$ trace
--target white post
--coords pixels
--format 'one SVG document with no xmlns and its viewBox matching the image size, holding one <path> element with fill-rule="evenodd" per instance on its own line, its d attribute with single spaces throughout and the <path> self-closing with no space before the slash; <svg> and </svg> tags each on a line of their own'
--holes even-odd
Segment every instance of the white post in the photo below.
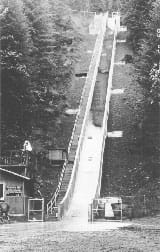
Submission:
<svg viewBox="0 0 160 252">
<path fill-rule="evenodd" d="M 51 213 L 52 215 L 52 210 L 53 208 L 52 207 L 53 203 L 51 198 Z"/>
<path fill-rule="evenodd" d="M 121 202 L 121 223 L 122 221 L 123 216 L 122 209 L 122 200 Z"/>
<path fill-rule="evenodd" d="M 28 221 L 29 219 L 29 214 L 30 204 L 30 200 L 28 198 Z"/>
</svg>

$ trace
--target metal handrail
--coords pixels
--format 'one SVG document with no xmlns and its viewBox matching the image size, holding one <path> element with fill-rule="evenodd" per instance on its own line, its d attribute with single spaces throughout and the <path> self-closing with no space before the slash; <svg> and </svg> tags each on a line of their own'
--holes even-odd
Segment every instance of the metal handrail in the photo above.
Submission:
<svg viewBox="0 0 160 252">
<path fill-rule="evenodd" d="M 59 193 L 61 186 L 64 174 L 68 161 L 67 159 L 66 159 L 63 166 L 60 177 L 58 185 L 56 190 L 54 194 L 50 200 L 47 204 L 47 216 L 49 213 L 50 210 L 51 214 L 53 214 L 53 210 L 56 206 L 57 197 Z M 81 97 L 79 106 L 78 110 L 74 124 L 74 126 L 72 132 L 72 133 L 68 147 L 68 153 L 67 157 L 69 155 L 73 140 L 75 131 L 76 129 L 77 124 L 81 109 L 83 100 L 83 97 L 85 92 L 86 86 L 84 85 Z"/>
<path fill-rule="evenodd" d="M 28 153 L 24 153 L 24 152 L 17 150 L 19 151 L 14 150 L 16 151 L 7 151 L 7 153 L 2 154 L 0 157 L 0 165 L 9 165 L 7 166 L 12 165 L 10 166 L 15 165 L 19 165 L 17 166 L 23 165 L 27 165 L 28 163 Z"/>
<path fill-rule="evenodd" d="M 51 199 L 47 204 L 47 215 L 48 215 L 50 210 L 51 214 L 53 213 L 53 210 L 55 206 L 56 208 L 56 203 L 57 197 L 59 193 L 61 186 L 65 170 L 67 163 L 67 159 L 66 159 L 63 166 L 60 177 L 58 185 L 56 190 Z"/>
</svg>

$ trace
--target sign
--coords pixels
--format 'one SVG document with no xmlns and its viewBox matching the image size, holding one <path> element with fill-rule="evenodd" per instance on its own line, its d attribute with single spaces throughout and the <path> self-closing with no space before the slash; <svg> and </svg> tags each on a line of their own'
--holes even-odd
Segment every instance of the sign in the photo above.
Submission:
<svg viewBox="0 0 160 252">
<path fill-rule="evenodd" d="M 6 186 L 6 190 L 22 190 L 22 187 L 20 186 Z"/>
<path fill-rule="evenodd" d="M 158 28 L 157 31 L 157 37 L 160 37 L 160 28 Z"/>
<path fill-rule="evenodd" d="M 9 196 L 15 194 L 15 195 L 18 194 L 18 195 L 22 193 L 22 187 L 20 186 L 6 186 L 6 196 Z"/>
</svg>

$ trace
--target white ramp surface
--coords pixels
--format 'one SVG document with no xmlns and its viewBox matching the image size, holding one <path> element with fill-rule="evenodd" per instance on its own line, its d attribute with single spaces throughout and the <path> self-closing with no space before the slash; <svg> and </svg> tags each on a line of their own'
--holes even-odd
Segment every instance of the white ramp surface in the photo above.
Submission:
<svg viewBox="0 0 160 252">
<path fill-rule="evenodd" d="M 78 171 L 75 188 L 73 196 L 68 213 L 67 214 L 68 217 L 78 217 L 79 220 L 88 221 L 88 206 L 91 201 L 95 196 L 96 191 L 98 182 L 100 166 L 101 154 L 103 134 L 102 133 L 102 129 L 93 125 L 92 120 L 90 120 L 86 129 L 86 131 L 82 150 L 79 164 Z"/>
</svg>

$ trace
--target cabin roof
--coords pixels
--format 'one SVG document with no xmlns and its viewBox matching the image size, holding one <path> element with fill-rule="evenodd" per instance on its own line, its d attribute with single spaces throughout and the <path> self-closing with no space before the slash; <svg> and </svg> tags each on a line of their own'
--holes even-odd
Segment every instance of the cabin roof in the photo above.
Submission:
<svg viewBox="0 0 160 252">
<path fill-rule="evenodd" d="M 4 169 L 0 167 L 0 171 L 6 172 L 7 173 L 18 177 L 26 180 L 30 180 L 30 178 L 19 174 L 8 170 Z"/>
</svg>

